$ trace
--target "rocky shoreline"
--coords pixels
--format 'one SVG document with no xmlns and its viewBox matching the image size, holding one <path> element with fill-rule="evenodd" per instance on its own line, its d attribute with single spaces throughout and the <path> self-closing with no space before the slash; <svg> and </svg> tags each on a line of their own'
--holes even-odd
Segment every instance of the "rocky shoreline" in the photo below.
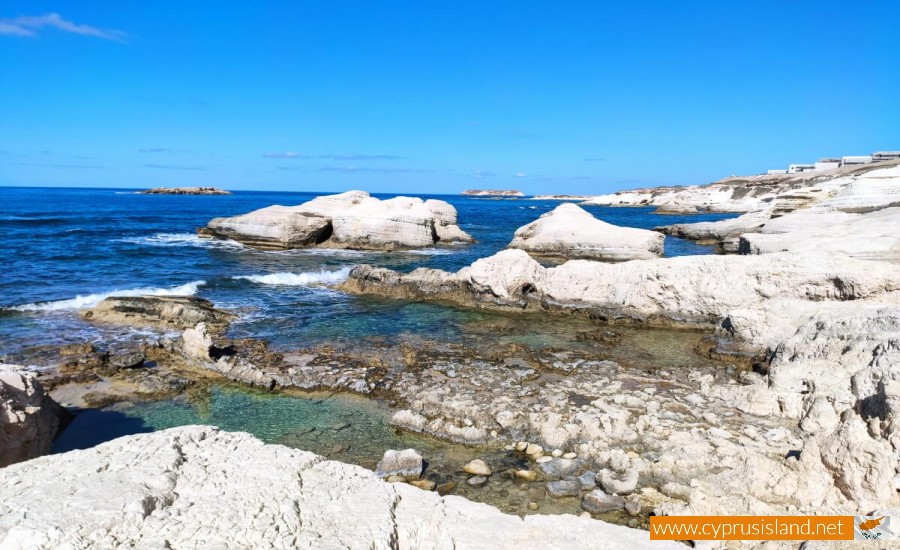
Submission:
<svg viewBox="0 0 900 550">
<path fill-rule="evenodd" d="M 175 297 L 112 298 L 81 314 L 90 321 L 180 331 L 145 341 L 139 349 L 110 351 L 84 345 L 59 349 L 58 366 L 37 376 L 47 388 L 96 408 L 119 400 L 150 399 L 182 393 L 188 386 L 224 379 L 269 391 L 323 390 L 349 392 L 383 400 L 392 410 L 391 424 L 402 430 L 480 448 L 503 448 L 510 462 L 484 457 L 459 465 L 467 490 L 488 486 L 511 494 L 526 511 L 538 511 L 545 499 L 569 499 L 586 514 L 645 528 L 648 515 L 893 514 L 900 512 L 900 250 L 900 167 L 894 165 L 803 180 L 778 178 L 741 197 L 722 199 L 723 187 L 691 188 L 673 201 L 673 190 L 661 190 L 656 206 L 676 211 L 692 208 L 749 208 L 744 216 L 719 222 L 669 226 L 659 231 L 712 243 L 733 254 L 658 258 L 649 244 L 631 247 L 646 257 L 615 263 L 578 258 L 585 250 L 611 246 L 621 228 L 609 227 L 592 242 L 578 231 L 586 223 L 575 206 L 566 205 L 517 231 L 516 245 L 454 272 L 420 268 L 408 273 L 366 265 L 356 266 L 337 291 L 500 312 L 510 319 L 540 318 L 546 325 L 575 318 L 589 326 L 576 334 L 586 345 L 561 349 L 498 343 L 476 346 L 427 339 L 359 348 L 315 347 L 275 352 L 260 340 L 228 338 L 227 326 L 235 316 L 202 299 Z M 217 441 L 269 455 L 288 452 L 244 437 L 196 427 L 115 441 L 92 451 L 42 458 L 6 470 L 24 477 L 31 467 L 42 478 L 67 463 L 83 468 L 122 457 L 131 444 L 165 454 L 173 449 L 208 462 L 221 455 Z M 447 523 L 448 540 L 469 545 L 458 530 L 477 505 L 428 492 L 453 493 L 440 479 L 423 476 L 422 456 L 397 449 L 384 456 L 378 470 L 389 485 L 332 462 L 339 493 L 356 486 L 401 495 L 444 510 L 452 503 L 460 508 Z M 692 346 L 673 367 L 649 367 L 646 357 L 633 360 L 614 354 L 626 333 L 664 342 L 672 330 Z M 114 522 L 108 532 L 142 541 L 155 540 L 144 527 L 190 511 L 173 509 L 165 490 L 152 498 L 137 490 L 144 523 Z M 416 199 L 403 199 L 404 207 L 423 212 L 424 227 L 432 227 L 430 246 L 441 240 L 437 227 L 455 227 L 455 214 Z M 546 544 L 558 547 L 586 545 L 579 518 L 559 516 L 546 519 L 548 532 L 573 531 Z M 299 246 L 299 240 L 259 231 L 252 236 L 260 247 Z M 507 531 L 487 529 L 491 547 L 518 540 L 522 519 Z M 392 513 L 393 544 L 407 536 L 414 547 L 419 531 L 402 531 L 403 514 Z M 325 204 L 364 203 L 377 210 L 385 207 L 353 193 L 324 198 Z M 303 517 L 302 501 L 319 510 L 323 496 L 313 491 L 288 507 Z M 397 247 L 398 233 L 375 215 L 388 237 L 365 245 Z M 622 531 L 628 546 L 650 545 L 645 532 Z M 338 228 L 337 220 L 302 206 L 303 228 L 318 216 Z M 54 537 L 20 514 L 10 524 Z M 567 262 L 547 268 L 535 259 L 549 251 Z M 373 500 L 373 513 L 398 509 L 396 500 Z M 29 501 L 46 488 L 6 489 Z M 494 319 L 487 330 L 496 334 L 519 326 Z M 237 493 L 238 501 L 256 507 L 259 493 Z M 338 238 L 339 246 L 362 246 L 352 234 Z M 208 227 L 251 223 L 240 216 Z M 265 227 L 285 228 L 278 213 Z M 611 529 L 606 523 L 592 522 L 593 530 Z M 523 245 L 544 240 L 553 248 Z M 300 534 L 320 532 L 307 524 Z M 321 536 L 338 537 L 339 528 Z M 425 521 L 415 512 L 408 521 Z"/>
</svg>

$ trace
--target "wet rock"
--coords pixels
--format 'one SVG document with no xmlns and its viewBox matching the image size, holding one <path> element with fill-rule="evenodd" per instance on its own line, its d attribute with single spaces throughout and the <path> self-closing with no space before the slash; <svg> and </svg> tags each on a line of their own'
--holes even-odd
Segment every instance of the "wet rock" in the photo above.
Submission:
<svg viewBox="0 0 900 550">
<path fill-rule="evenodd" d="M 579 466 L 577 461 L 568 459 L 558 458 L 552 458 L 545 462 L 539 462 L 538 468 L 543 474 L 549 478 L 559 479 L 571 475 L 576 472 Z"/>
<path fill-rule="evenodd" d="M 526 455 L 533 456 L 538 456 L 542 454 L 544 449 L 539 445 L 531 443 L 528 443 L 524 451 Z"/>
<path fill-rule="evenodd" d="M 464 472 L 477 476 L 490 476 L 493 472 L 486 462 L 480 459 L 474 459 L 462 467 Z"/>
<path fill-rule="evenodd" d="M 457 486 L 457 482 L 453 481 L 449 481 L 444 483 L 437 485 L 436 489 L 439 494 L 443 496 L 444 495 L 450 494 L 454 492 Z"/>
<path fill-rule="evenodd" d="M 596 488 L 596 476 L 595 472 L 590 471 L 582 474 L 578 476 L 578 480 L 581 485 L 583 490 L 592 490 Z"/>
<path fill-rule="evenodd" d="M 126 369 L 139 368 L 144 366 L 145 358 L 144 354 L 139 351 L 127 351 L 110 355 L 109 362 L 110 366 L 116 369 Z"/>
<path fill-rule="evenodd" d="M 599 477 L 600 484 L 606 492 L 620 495 L 632 493 L 636 490 L 639 478 L 639 474 L 636 468 L 630 468 L 623 472 L 617 472 L 609 470 L 601 470 Z"/>
<path fill-rule="evenodd" d="M 597 514 L 620 510 L 624 509 L 626 503 L 624 498 L 614 495 L 609 495 L 598 488 L 584 495 L 581 505 L 587 511 L 593 514 Z"/>
<path fill-rule="evenodd" d="M 547 489 L 543 486 L 535 486 L 537 487 L 532 487 L 527 490 L 528 498 L 533 501 L 541 501 L 545 499 L 547 495 Z"/>
<path fill-rule="evenodd" d="M 437 485 L 434 481 L 428 480 L 414 480 L 409 482 L 409 484 L 421 489 L 428 491 L 434 491 Z"/>
<path fill-rule="evenodd" d="M 529 444 L 526 442 L 517 442 L 515 445 L 515 450 L 519 452 L 525 452 L 527 449 Z"/>
<path fill-rule="evenodd" d="M 96 352 L 95 347 L 90 343 L 84 342 L 86 343 L 72 344 L 60 347 L 59 351 L 62 356 L 66 357 L 87 355 Z"/>
<path fill-rule="evenodd" d="M 488 478 L 484 476 L 474 476 L 467 479 L 466 484 L 473 487 L 479 488 L 483 486 L 488 483 Z"/>
<path fill-rule="evenodd" d="M 536 511 L 540 508 L 537 502 L 530 501 L 527 505 L 527 508 L 532 511 Z"/>
<path fill-rule="evenodd" d="M 117 402 L 123 400 L 125 396 L 101 392 L 92 391 L 84 394 L 82 397 L 82 401 L 89 407 L 94 408 L 102 408 Z"/>
<path fill-rule="evenodd" d="M 399 476 L 408 479 L 418 479 L 421 475 L 424 468 L 423 458 L 415 449 L 406 449 L 401 451 L 395 450 L 387 450 L 378 464 L 375 473 L 378 477 L 385 478 L 392 476 Z"/>
<path fill-rule="evenodd" d="M 105 299 L 92 308 L 80 311 L 80 315 L 87 320 L 135 326 L 153 326 L 172 329 L 184 329 L 194 327 L 199 323 L 206 323 L 207 328 L 224 329 L 233 318 L 232 314 L 215 308 L 211 301 L 191 296 L 139 296 L 137 297 L 111 297 Z"/>
<path fill-rule="evenodd" d="M 546 488 L 548 495 L 555 498 L 580 496 L 582 491 L 579 481 L 563 480 L 547 482 Z"/>
<path fill-rule="evenodd" d="M 537 478 L 537 472 L 530 470 L 518 470 L 514 473 L 516 478 L 531 482 L 535 481 Z"/>
<path fill-rule="evenodd" d="M 624 508 L 629 515 L 633 517 L 639 516 L 642 510 L 642 507 L 639 500 L 633 497 L 625 499 Z"/>
</svg>

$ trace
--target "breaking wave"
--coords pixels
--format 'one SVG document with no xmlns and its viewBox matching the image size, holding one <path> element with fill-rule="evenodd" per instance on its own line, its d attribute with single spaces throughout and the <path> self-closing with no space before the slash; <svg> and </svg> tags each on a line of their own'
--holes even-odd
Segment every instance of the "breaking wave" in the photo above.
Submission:
<svg viewBox="0 0 900 550">
<path fill-rule="evenodd" d="M 139 288 L 84 295 L 79 295 L 70 299 L 26 304 L 8 308 L 12 310 L 28 312 L 43 311 L 55 311 L 77 309 L 92 307 L 104 299 L 110 297 L 125 297 L 150 295 L 155 296 L 175 296 L 194 295 L 205 282 L 201 280 L 170 288 Z"/>
<path fill-rule="evenodd" d="M 135 237 L 129 237 L 117 239 L 119 242 L 162 247 L 169 247 L 190 246 L 204 248 L 220 248 L 237 250 L 246 248 L 245 246 L 235 241 L 206 238 L 201 237 L 195 234 L 187 233 L 160 233 L 149 236 Z"/>
<path fill-rule="evenodd" d="M 347 278 L 353 266 L 349 266 L 334 271 L 322 270 L 311 272 L 294 273 L 284 272 L 261 275 L 237 276 L 231 278 L 235 279 L 247 280 L 258 284 L 290 286 L 305 286 L 340 283 Z"/>
</svg>

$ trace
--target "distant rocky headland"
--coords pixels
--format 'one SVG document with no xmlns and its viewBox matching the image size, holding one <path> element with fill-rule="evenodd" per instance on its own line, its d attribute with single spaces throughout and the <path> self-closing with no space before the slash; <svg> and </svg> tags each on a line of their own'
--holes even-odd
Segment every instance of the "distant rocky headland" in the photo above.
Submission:
<svg viewBox="0 0 900 550">
<path fill-rule="evenodd" d="M 160 195 L 164 194 L 179 195 L 229 195 L 233 194 L 229 191 L 213 187 L 191 187 L 169 188 L 162 187 L 164 188 L 154 188 L 138 192 L 138 194 L 147 194 Z"/>
<path fill-rule="evenodd" d="M 467 196 L 478 196 L 501 197 L 521 197 L 526 196 L 521 191 L 515 190 L 492 190 L 470 189 L 462 192 L 461 194 Z"/>
</svg>

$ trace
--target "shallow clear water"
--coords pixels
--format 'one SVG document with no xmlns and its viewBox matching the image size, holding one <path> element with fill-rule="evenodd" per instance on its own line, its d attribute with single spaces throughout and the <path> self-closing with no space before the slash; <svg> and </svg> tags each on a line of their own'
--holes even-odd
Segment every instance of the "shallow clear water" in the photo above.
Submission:
<svg viewBox="0 0 900 550">
<path fill-rule="evenodd" d="M 450 492 L 476 501 L 489 503 L 509 513 L 580 513 L 578 498 L 544 499 L 538 512 L 526 508 L 530 499 L 527 488 L 498 476 L 500 471 L 510 468 L 529 468 L 528 461 L 522 455 L 496 447 L 471 448 L 396 430 L 389 426 L 389 410 L 377 402 L 345 394 L 272 394 L 227 385 L 215 385 L 176 398 L 153 402 L 115 405 L 103 409 L 82 411 L 55 442 L 54 453 L 90 447 L 117 437 L 192 424 L 214 425 L 229 431 L 246 431 L 269 443 L 282 444 L 374 470 L 385 450 L 416 448 L 428 463 L 424 477 L 440 484 L 451 482 L 457 484 Z M 469 487 L 464 481 L 470 477 L 462 471 L 463 465 L 475 458 L 486 460 L 496 473 L 484 487 Z M 627 521 L 625 517 L 610 516 L 604 519 Z"/>
<path fill-rule="evenodd" d="M 296 348 L 330 340 L 358 341 L 369 337 L 395 338 L 404 333 L 451 339 L 459 335 L 458 324 L 467 322 L 472 314 L 435 305 L 403 303 L 348 296 L 309 284 L 340 278 L 352 264 L 367 263 L 408 271 L 421 266 L 455 270 L 504 248 L 516 229 L 558 205 L 559 201 L 499 200 L 439 195 L 457 208 L 461 226 L 479 241 L 475 244 L 409 252 L 381 253 L 323 250 L 276 252 L 257 251 L 231 243 L 199 239 L 193 232 L 213 217 L 234 215 L 273 204 L 300 204 L 320 193 L 238 192 L 230 196 L 138 195 L 125 190 L 14 188 L 0 187 L 0 257 L 4 258 L 0 278 L 0 358 L 34 345 L 125 338 L 128 331 L 112 331 L 80 321 L 75 312 L 116 290 L 143 293 L 191 293 L 211 299 L 219 306 L 236 309 L 243 317 L 232 329 L 232 335 L 271 338 L 277 348 Z M 670 223 L 722 219 L 731 215 L 657 216 L 648 208 L 587 207 L 595 216 L 617 225 L 647 228 Z M 706 254 L 712 249 L 674 238 L 666 238 L 667 255 Z"/>
</svg>

